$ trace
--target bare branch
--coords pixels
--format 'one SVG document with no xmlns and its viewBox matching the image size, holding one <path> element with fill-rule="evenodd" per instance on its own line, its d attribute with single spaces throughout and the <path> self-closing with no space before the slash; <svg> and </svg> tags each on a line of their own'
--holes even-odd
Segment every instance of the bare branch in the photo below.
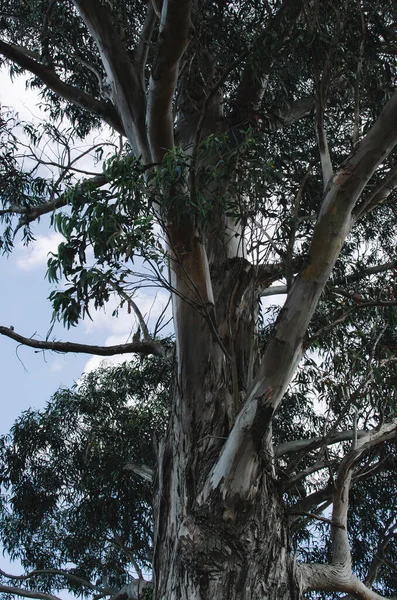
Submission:
<svg viewBox="0 0 397 600">
<path fill-rule="evenodd" d="M 311 564 L 298 566 L 302 579 L 303 591 L 314 590 L 347 592 L 363 600 L 378 600 L 382 597 L 372 591 L 352 574 L 352 566 L 350 546 L 347 534 L 347 520 L 350 484 L 352 480 L 353 469 L 365 451 L 382 442 L 397 437 L 397 419 L 385 424 L 378 429 L 367 432 L 343 459 L 339 468 L 334 490 L 332 520 L 333 524 L 332 531 L 332 562 L 328 565 Z"/>
<path fill-rule="evenodd" d="M 50 350 L 63 353 L 77 353 L 92 354 L 102 356 L 111 356 L 120 354 L 133 353 L 144 355 L 148 355 L 165 356 L 165 352 L 161 344 L 153 341 L 133 342 L 124 344 L 109 346 L 99 346 L 75 343 L 71 342 L 45 341 L 25 337 L 17 333 L 11 328 L 0 326 L 0 334 L 10 338 L 23 345 L 31 347 L 40 350 Z"/>
<path fill-rule="evenodd" d="M 146 96 L 141 75 L 136 68 L 121 40 L 119 33 L 113 23 L 112 15 L 105 4 L 94 0 L 72 0 L 85 23 L 98 48 L 106 74 L 110 84 L 113 103 L 120 115 L 124 131 L 130 143 L 137 158 L 141 157 L 145 164 L 150 162 L 150 152 L 145 124 L 146 110 Z"/>
<path fill-rule="evenodd" d="M 374 581 L 376 580 L 379 568 L 383 562 L 383 564 L 387 564 L 395 571 L 395 566 L 383 557 L 386 548 L 391 541 L 397 537 L 397 525 L 394 514 L 392 515 L 387 524 L 384 532 L 379 541 L 372 561 L 369 567 L 365 582 L 366 586 L 371 586 Z"/>
<path fill-rule="evenodd" d="M 397 162 L 389 171 L 383 179 L 377 184 L 372 192 L 367 196 L 363 202 L 358 205 L 355 214 L 357 220 L 367 213 L 370 212 L 378 206 L 384 204 L 390 195 L 397 187 Z"/>
<path fill-rule="evenodd" d="M 355 104 L 354 113 L 353 142 L 353 146 L 359 142 L 360 107 L 360 87 L 362 71 L 364 50 L 366 37 L 366 26 L 364 13 L 360 2 L 357 2 L 361 20 L 361 37 L 358 56 L 356 74 L 354 101 Z"/>
<path fill-rule="evenodd" d="M 41 600 L 62 600 L 59 597 L 52 594 L 48 594 L 43 592 L 29 590 L 21 588 L 14 587 L 12 586 L 0 585 L 0 592 L 8 594 L 13 594 L 17 596 L 36 599 Z"/>
<path fill-rule="evenodd" d="M 177 81 L 180 60 L 194 33 L 191 18 L 191 0 L 186 0 L 182 2 L 175 0 L 168 0 L 163 6 L 160 24 L 160 31 L 155 62 L 150 80 L 148 103 L 148 125 L 152 154 L 154 162 L 161 162 L 165 152 L 174 146 L 174 121 L 172 111 L 172 101 Z"/>
<path fill-rule="evenodd" d="M 302 511 L 303 512 L 290 511 L 289 513 L 290 515 L 303 516 L 310 517 L 308 518 L 318 520 L 320 521 L 331 525 L 337 527 L 342 528 L 344 527 L 332 521 L 332 519 L 329 519 L 320 515 L 318 515 L 314 513 Z"/>
<path fill-rule="evenodd" d="M 325 111 L 330 72 L 330 62 L 332 50 L 328 54 L 325 65 L 323 74 L 320 76 L 317 53 L 313 48 L 313 55 L 314 77 L 316 85 L 316 99 L 315 126 L 323 178 L 323 189 L 325 191 L 333 175 L 333 170 L 326 132 L 324 122 L 324 115 Z"/>
<path fill-rule="evenodd" d="M 353 283 L 371 275 L 389 271 L 396 270 L 397 266 L 396 261 L 392 261 L 380 265 L 376 265 L 371 267 L 361 268 L 355 272 L 342 278 L 335 279 L 328 287 L 332 290 L 332 285 L 340 285 Z M 286 285 L 279 285 L 281 286 L 268 287 L 263 290 L 260 295 L 263 297 L 286 294 L 288 290 Z M 280 266 L 279 278 L 285 274 Z M 297 272 L 298 267 L 295 267 Z"/>
<path fill-rule="evenodd" d="M 331 445 L 345 441 L 353 440 L 354 431 L 344 431 L 336 433 L 329 437 L 326 436 L 307 439 L 303 439 L 286 442 L 279 445 L 276 450 L 275 455 L 278 458 L 284 455 L 303 451 L 303 450 L 307 452 L 318 449 L 324 445 Z M 362 430 L 357 432 L 357 437 L 361 438 L 365 436 L 367 432 Z"/>
<path fill-rule="evenodd" d="M 102 592 L 106 594 L 112 593 L 112 590 L 107 588 L 105 589 L 101 586 L 95 585 L 88 581 L 69 572 L 58 569 L 46 569 L 34 570 L 26 574 L 22 575 L 15 575 L 9 574 L 5 572 L 0 569 L 0 575 L 7 578 L 22 581 L 33 578 L 40 575 L 49 575 L 60 576 L 64 577 L 70 581 L 89 588 L 94 591 L 98 591 Z"/>
<path fill-rule="evenodd" d="M 64 99 L 102 118 L 105 122 L 122 135 L 124 135 L 124 129 L 120 121 L 118 114 L 112 105 L 96 99 L 80 89 L 72 86 L 62 81 L 55 71 L 55 70 L 46 65 L 41 64 L 29 56 L 26 51 L 13 44 L 9 44 L 0 39 L 0 53 L 8 59 L 29 71 L 36 76 L 47 86 L 53 91 Z"/>
<path fill-rule="evenodd" d="M 128 463 L 124 465 L 124 469 L 128 471 L 132 471 L 146 481 L 152 484 L 154 477 L 154 470 L 149 467 L 145 465 L 140 465 L 133 463 Z"/>
</svg>

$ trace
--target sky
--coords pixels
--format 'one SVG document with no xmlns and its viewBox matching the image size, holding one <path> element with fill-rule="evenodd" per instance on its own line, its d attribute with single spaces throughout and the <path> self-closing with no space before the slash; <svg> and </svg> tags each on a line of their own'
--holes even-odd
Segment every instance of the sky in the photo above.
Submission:
<svg viewBox="0 0 397 600">
<path fill-rule="evenodd" d="M 0 256 L 0 279 L 2 283 L 2 292 L 0 296 L 0 326 L 13 326 L 16 332 L 28 337 L 32 336 L 45 340 L 50 327 L 52 308 L 47 298 L 53 287 L 45 278 L 46 266 L 49 252 L 54 252 L 62 239 L 61 235 L 49 228 L 49 218 L 43 218 L 34 229 L 36 240 L 31 246 L 26 247 L 18 241 L 11 256 Z M 0 424 L 0 434 L 7 432 L 20 413 L 30 407 L 43 408 L 58 387 L 74 385 L 83 372 L 98 367 L 103 358 L 94 356 L 43 352 L 17 345 L 15 341 L 0 336 L 0 358 L 2 413 Z M 112 299 L 104 312 L 93 313 L 93 321 L 88 320 L 68 331 L 58 323 L 51 332 L 50 339 L 102 345 L 127 343 L 136 329 L 134 314 L 128 314 L 126 307 L 120 311 L 118 318 L 111 316 L 116 304 Z M 24 80 L 18 77 L 11 83 L 6 72 L 0 72 L 0 102 L 2 106 L 9 106 L 18 111 L 20 119 L 33 120 L 40 116 L 35 92 L 26 89 Z M 153 290 L 142 290 L 134 297 L 144 316 L 150 314 L 150 322 L 154 321 L 166 303 L 168 296 L 165 291 L 158 290 L 155 304 Z M 120 358 L 106 359 L 111 362 L 129 359 L 127 354 Z"/>
<path fill-rule="evenodd" d="M 29 408 L 42 409 L 58 388 L 72 386 L 86 372 L 99 366 L 104 358 L 82 354 L 64 354 L 37 351 L 20 345 L 6 337 L 0 335 L 0 365 L 1 387 L 0 397 L 1 405 L 0 435 L 7 433 L 21 413 Z M 39 339 L 45 339 L 50 327 L 52 312 L 48 297 L 53 288 L 45 278 L 48 253 L 56 251 L 62 237 L 49 227 L 49 218 L 43 218 L 34 229 L 36 241 L 28 247 L 17 241 L 13 253 L 8 256 L 0 256 L 0 325 L 8 327 L 13 326 L 16 332 L 27 337 L 33 336 Z M 93 321 L 87 320 L 68 331 L 59 323 L 54 326 L 49 339 L 103 345 L 127 343 L 137 328 L 134 314 L 129 314 L 126 307 L 120 311 L 118 318 L 111 315 L 117 304 L 112 298 L 105 310 L 96 313 L 92 311 Z M 11 82 L 7 73 L 0 71 L 0 103 L 2 107 L 8 106 L 17 111 L 21 120 L 33 121 L 40 117 L 36 93 L 26 89 L 24 79 L 18 77 Z M 163 290 L 140 290 L 134 299 L 144 316 L 148 318 L 149 326 L 155 322 L 168 300 L 168 294 Z M 12 563 L 0 553 L 0 568 L 9 573 L 19 574 L 23 571 L 19 563 Z M 118 357 L 110 357 L 105 360 L 113 363 L 128 360 L 132 355 L 125 355 Z M 63 598 L 73 598 L 66 593 L 62 593 Z"/>
</svg>

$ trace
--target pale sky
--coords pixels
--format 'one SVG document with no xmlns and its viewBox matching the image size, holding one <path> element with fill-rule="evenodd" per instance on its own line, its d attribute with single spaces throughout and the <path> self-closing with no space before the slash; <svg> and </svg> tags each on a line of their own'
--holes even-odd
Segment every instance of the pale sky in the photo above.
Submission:
<svg viewBox="0 0 397 600">
<path fill-rule="evenodd" d="M 49 251 L 55 251 L 63 237 L 48 227 L 49 219 L 42 218 L 38 226 L 34 226 L 36 242 L 27 248 L 18 242 L 14 251 L 9 257 L 0 256 L 0 274 L 3 292 L 0 296 L 0 325 L 13 326 L 15 331 L 25 336 L 34 336 L 44 340 L 49 329 L 52 310 L 47 298 L 52 289 L 45 277 L 47 259 Z M 2 383 L 1 397 L 3 408 L 0 433 L 6 433 L 18 415 L 29 407 L 40 408 L 46 404 L 52 394 L 61 386 L 70 386 L 78 379 L 83 371 L 98 367 L 103 358 L 84 355 L 45 353 L 17 345 L 13 340 L 0 335 L 0 368 Z M 49 338 L 65 341 L 73 341 L 90 344 L 106 345 L 129 342 L 136 329 L 134 314 L 128 314 L 126 307 L 120 311 L 118 318 L 111 316 L 116 304 L 112 299 L 104 312 L 92 313 L 94 321 L 87 321 L 68 331 L 58 323 Z M 16 110 L 21 120 L 31 120 L 41 116 L 37 105 L 37 95 L 26 87 L 23 78 L 15 78 L 12 84 L 6 72 L 0 72 L 0 103 Z M 164 290 L 157 291 L 157 302 L 153 306 L 154 292 L 150 290 L 140 290 L 135 299 L 143 314 L 150 315 L 150 323 L 154 323 L 167 301 L 168 295 Z M 110 358 L 110 362 L 128 360 L 128 354 L 120 358 Z"/>
</svg>

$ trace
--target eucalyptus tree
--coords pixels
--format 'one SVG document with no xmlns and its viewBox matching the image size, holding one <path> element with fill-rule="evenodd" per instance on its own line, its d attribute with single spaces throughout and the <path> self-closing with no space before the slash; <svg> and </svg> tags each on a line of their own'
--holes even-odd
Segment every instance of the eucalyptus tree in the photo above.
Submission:
<svg viewBox="0 0 397 600">
<path fill-rule="evenodd" d="M 16 232 L 31 240 L 34 222 L 47 213 L 65 239 L 48 263 L 48 277 L 54 282 L 64 275 L 70 285 L 51 293 L 55 317 L 72 326 L 115 294 L 136 313 L 140 326 L 132 344 L 108 348 L 28 338 L 13 329 L 1 326 L 0 333 L 36 348 L 109 354 L 132 351 L 160 356 L 167 354 L 155 333 L 151 334 L 132 296 L 142 279 L 136 264 L 151 268 L 149 279 L 171 290 L 175 341 L 175 372 L 167 433 L 160 445 L 154 481 L 153 598 L 296 598 L 306 591 L 341 592 L 372 599 L 392 588 L 384 569 L 395 565 L 384 553 L 394 548 L 394 508 L 390 501 L 378 523 L 383 542 L 361 569 L 354 565 L 347 525 L 350 487 L 375 475 L 380 483 L 393 462 L 382 447 L 396 438 L 395 401 L 395 209 L 397 121 L 395 4 L 391 1 L 243 1 L 214 3 L 194 0 L 156 2 L 3 0 L 1 7 L 0 53 L 13 76 L 24 72 L 41 94 L 49 118 L 43 132 L 25 123 L 29 151 L 45 162 L 35 149 L 45 133 L 65 147 L 59 173 L 48 181 L 38 168 L 25 172 L 15 156 L 16 135 L 4 125 L 5 162 L 1 174 L 5 250 L 10 252 Z M 72 144 L 104 124 L 121 137 L 118 151 L 104 162 L 102 172 L 77 180 Z M 311 518 L 330 528 L 329 556 L 320 563 L 315 552 L 295 554 L 289 537 Z M 293 406 L 316 400 L 323 417 L 312 415 L 306 430 Z M 282 309 L 263 313 L 261 299 L 277 291 L 286 295 Z M 66 136 L 57 124 L 65 116 L 72 128 Z M 135 596 L 140 581 L 124 589 L 125 596 Z M 370 589 L 379 577 L 378 593 Z"/>
</svg>

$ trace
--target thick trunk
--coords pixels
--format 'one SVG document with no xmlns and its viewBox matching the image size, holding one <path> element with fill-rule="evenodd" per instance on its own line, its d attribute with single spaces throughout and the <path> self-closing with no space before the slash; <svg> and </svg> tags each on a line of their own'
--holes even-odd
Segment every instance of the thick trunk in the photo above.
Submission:
<svg viewBox="0 0 397 600">
<path fill-rule="evenodd" d="M 223 502 L 214 497 L 203 507 L 198 508 L 191 497 L 196 482 L 182 482 L 176 475 L 184 470 L 190 458 L 184 453 L 171 452 L 172 444 L 170 439 L 162 459 L 165 478 L 161 481 L 159 525 L 155 541 L 155 600 L 223 600 L 264 600 L 290 600 L 300 598 L 299 584 L 289 546 L 288 533 L 283 511 L 277 491 L 274 487 L 271 476 L 264 469 L 251 498 L 236 508 L 234 512 L 225 511 Z M 168 522 L 166 527 L 162 526 L 164 518 Z"/>
<path fill-rule="evenodd" d="M 209 474 L 219 458 L 223 446 L 233 426 L 252 376 L 257 355 L 255 336 L 258 295 L 256 287 L 256 271 L 245 259 L 238 256 L 230 259 L 219 253 L 218 260 L 209 265 L 205 246 L 193 225 L 185 222 L 183 226 L 169 226 L 168 230 L 171 264 L 177 357 L 176 380 L 167 437 L 161 450 L 158 473 L 154 543 L 154 598 L 158 600 L 201 599 L 290 599 L 300 597 L 289 546 L 287 528 L 278 490 L 274 486 L 267 455 L 261 451 L 261 443 L 247 459 L 247 469 L 258 466 L 260 475 L 248 495 L 228 505 L 218 493 L 211 494 L 204 502 L 200 500 Z"/>
</svg>

